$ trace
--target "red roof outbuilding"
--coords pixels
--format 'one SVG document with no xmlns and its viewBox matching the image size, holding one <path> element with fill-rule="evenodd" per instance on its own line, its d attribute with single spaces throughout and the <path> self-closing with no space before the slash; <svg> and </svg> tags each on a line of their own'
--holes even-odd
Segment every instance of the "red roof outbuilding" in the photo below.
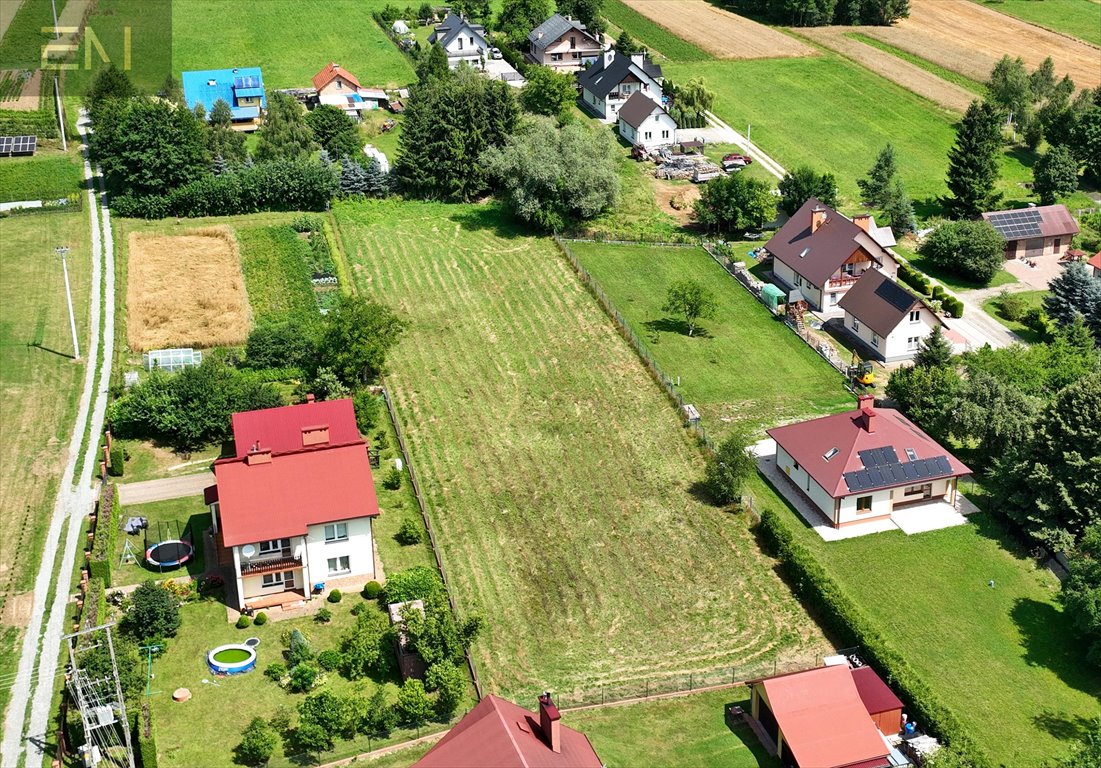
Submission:
<svg viewBox="0 0 1101 768">
<path fill-rule="evenodd" d="M 339 76 L 358 89 L 362 87 L 356 77 L 336 63 L 330 63 L 312 78 L 313 86 L 319 91 Z"/>
</svg>

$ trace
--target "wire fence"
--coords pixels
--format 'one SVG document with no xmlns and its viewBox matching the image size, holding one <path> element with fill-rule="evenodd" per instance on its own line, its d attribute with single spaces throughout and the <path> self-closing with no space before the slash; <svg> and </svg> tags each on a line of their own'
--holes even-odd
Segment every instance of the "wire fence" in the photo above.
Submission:
<svg viewBox="0 0 1101 768">
<path fill-rule="evenodd" d="M 383 386 L 382 393 L 398 442 L 405 466 L 408 472 L 411 486 L 427 532 L 437 567 L 445 587 L 452 613 L 458 618 L 459 615 L 450 584 L 441 556 L 431 521 L 428 514 L 421 489 L 411 457 L 407 447 L 397 413 L 387 388 Z M 466 659 L 478 699 L 483 697 L 483 689 L 475 662 L 468 648 L 465 652 Z"/>
</svg>

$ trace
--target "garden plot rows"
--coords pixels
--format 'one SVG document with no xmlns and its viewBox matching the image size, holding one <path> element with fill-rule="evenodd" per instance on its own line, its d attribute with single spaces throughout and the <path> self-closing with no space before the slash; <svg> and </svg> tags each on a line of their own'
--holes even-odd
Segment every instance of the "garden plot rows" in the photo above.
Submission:
<svg viewBox="0 0 1101 768">
<path fill-rule="evenodd" d="M 361 291 L 394 302 L 411 324 L 393 356 L 389 380 L 425 490 L 442 553 L 461 612 L 483 614 L 488 630 L 473 648 L 486 688 L 512 696 L 526 695 L 549 686 L 564 694 L 600 683 L 712 668 L 795 651 L 812 656 L 824 646 L 821 636 L 756 547 L 745 520 L 702 503 L 689 490 L 702 474 L 702 461 L 655 384 L 550 243 L 506 232 L 494 209 L 409 203 L 338 204 L 335 214 Z"/>
</svg>

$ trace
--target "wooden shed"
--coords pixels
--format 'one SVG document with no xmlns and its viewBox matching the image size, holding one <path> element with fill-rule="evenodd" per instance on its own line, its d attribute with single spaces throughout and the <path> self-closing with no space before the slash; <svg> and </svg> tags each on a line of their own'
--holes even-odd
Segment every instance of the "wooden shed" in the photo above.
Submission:
<svg viewBox="0 0 1101 768">
<path fill-rule="evenodd" d="M 851 669 L 853 679 L 860 697 L 872 720 L 884 735 L 898 734 L 902 729 L 902 715 L 903 705 L 901 701 L 871 667 L 866 666 Z"/>
</svg>

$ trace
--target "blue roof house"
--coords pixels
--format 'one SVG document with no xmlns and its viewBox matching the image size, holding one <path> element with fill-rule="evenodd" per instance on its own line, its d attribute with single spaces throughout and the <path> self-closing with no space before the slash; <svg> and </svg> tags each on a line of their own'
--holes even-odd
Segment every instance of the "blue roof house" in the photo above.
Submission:
<svg viewBox="0 0 1101 768">
<path fill-rule="evenodd" d="M 261 70 L 257 67 L 182 72 L 182 83 L 185 100 L 190 109 L 201 103 L 208 115 L 217 100 L 222 99 L 230 105 L 235 123 L 257 126 L 261 114 L 267 105 Z"/>
</svg>

